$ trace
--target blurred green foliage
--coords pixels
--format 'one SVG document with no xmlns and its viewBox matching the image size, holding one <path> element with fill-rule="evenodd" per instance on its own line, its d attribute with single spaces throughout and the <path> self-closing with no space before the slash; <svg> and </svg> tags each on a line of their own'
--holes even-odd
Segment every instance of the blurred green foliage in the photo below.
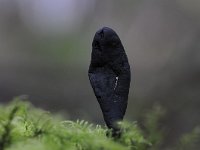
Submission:
<svg viewBox="0 0 200 150">
<path fill-rule="evenodd" d="M 116 139 L 105 135 L 111 131 L 106 128 L 99 125 L 95 125 L 82 120 L 73 121 L 67 120 L 65 122 L 63 117 L 59 115 L 53 115 L 46 111 L 40 109 L 33 106 L 28 102 L 23 102 L 18 98 L 9 104 L 5 105 L 0 105 L 0 149 L 3 150 L 48 150 L 65 150 L 63 149 L 72 150 L 138 150 L 142 150 L 153 149 L 151 150 L 166 149 L 166 150 L 170 147 L 161 148 L 164 140 L 165 135 L 164 131 L 160 126 L 160 119 L 164 116 L 165 112 L 161 106 L 157 105 L 149 112 L 145 115 L 144 128 L 139 127 L 137 122 L 130 123 L 125 121 L 119 123 L 121 130 L 121 138 Z M 200 132 L 199 128 L 195 128 L 191 133 L 186 134 L 181 137 L 179 142 L 173 149 L 172 147 L 169 149 L 181 150 L 190 149 L 195 148 L 195 144 L 197 144 L 200 136 Z"/>
</svg>

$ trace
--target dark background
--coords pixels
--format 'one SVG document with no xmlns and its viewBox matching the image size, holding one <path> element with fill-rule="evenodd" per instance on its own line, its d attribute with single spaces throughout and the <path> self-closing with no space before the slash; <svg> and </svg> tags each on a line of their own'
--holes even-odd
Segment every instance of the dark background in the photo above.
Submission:
<svg viewBox="0 0 200 150">
<path fill-rule="evenodd" d="M 126 119 L 131 120 L 139 120 L 146 111 L 151 108 L 157 102 L 167 110 L 167 118 L 164 125 L 168 126 L 171 140 L 188 131 L 200 124 L 200 119 L 199 115 L 200 111 L 200 35 L 200 2 L 196 0 L 129 0 L 125 1 L 109 0 L 103 0 L 99 1 L 91 0 L 58 0 L 54 1 L 44 0 L 31 0 L 27 1 L 19 0 L 0 0 L 0 103 L 11 101 L 13 97 L 21 95 L 28 95 L 31 102 L 35 105 L 54 112 L 61 112 L 68 115 L 69 119 L 85 119 L 102 124 L 103 120 L 100 108 L 97 102 L 89 82 L 87 73 L 90 61 L 91 44 L 95 31 L 104 26 L 112 27 L 119 34 L 128 56 L 132 72 L 132 79 L 130 92 L 128 109 L 126 115 Z"/>
</svg>

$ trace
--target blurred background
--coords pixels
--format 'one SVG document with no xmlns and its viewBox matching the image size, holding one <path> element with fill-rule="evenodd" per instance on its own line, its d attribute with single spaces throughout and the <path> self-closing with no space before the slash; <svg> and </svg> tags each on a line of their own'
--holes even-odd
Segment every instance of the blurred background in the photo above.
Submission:
<svg viewBox="0 0 200 150">
<path fill-rule="evenodd" d="M 86 119 L 99 124 L 103 123 L 102 114 L 89 82 L 87 73 L 90 61 L 91 47 L 91 43 L 96 30 L 104 26 L 112 27 L 118 34 L 124 46 L 130 62 L 132 73 L 132 79 L 129 98 L 129 103 L 126 115 L 126 119 L 131 120 L 140 120 L 143 114 L 155 104 L 159 104 L 167 110 L 167 116 L 163 124 L 168 127 L 169 135 L 169 142 L 171 142 L 184 132 L 189 131 L 200 123 L 200 49 L 200 1 L 196 0 L 130 0 L 124 1 L 108 0 L 58 0 L 54 1 L 46 0 L 0 0 L 0 103 L 11 101 L 13 97 L 21 95 L 28 95 L 31 102 L 35 105 L 54 112 L 61 112 L 68 115 L 69 119 Z"/>
</svg>

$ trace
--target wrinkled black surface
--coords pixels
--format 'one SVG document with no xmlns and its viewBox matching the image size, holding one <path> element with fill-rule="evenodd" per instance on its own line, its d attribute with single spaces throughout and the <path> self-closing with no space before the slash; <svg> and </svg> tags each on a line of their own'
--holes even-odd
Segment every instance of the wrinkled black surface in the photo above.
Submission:
<svg viewBox="0 0 200 150">
<path fill-rule="evenodd" d="M 121 121 L 123 118 L 127 107 L 127 103 L 130 84 L 130 68 L 126 54 L 123 46 L 118 36 L 115 31 L 108 27 L 104 27 L 96 32 L 93 40 L 92 47 L 91 64 L 90 64 L 88 73 L 90 81 L 96 97 L 99 103 L 103 113 L 104 119 L 108 128 L 114 129 L 116 128 L 115 123 L 117 121 Z"/>
</svg>

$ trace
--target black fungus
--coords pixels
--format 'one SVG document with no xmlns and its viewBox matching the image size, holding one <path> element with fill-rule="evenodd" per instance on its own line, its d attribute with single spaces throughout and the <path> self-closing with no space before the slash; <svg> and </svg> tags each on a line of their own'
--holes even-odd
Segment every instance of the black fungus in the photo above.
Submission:
<svg viewBox="0 0 200 150">
<path fill-rule="evenodd" d="M 119 128 L 115 125 L 117 121 L 122 121 L 126 111 L 129 91 L 131 77 L 130 76 L 130 67 L 128 61 L 128 59 L 123 46 L 120 39 L 114 30 L 108 27 L 104 27 L 97 31 L 94 37 L 92 45 L 91 63 L 90 64 L 88 73 L 90 82 L 93 89 L 96 97 L 100 105 L 106 125 L 115 132 L 119 132 Z"/>
</svg>

